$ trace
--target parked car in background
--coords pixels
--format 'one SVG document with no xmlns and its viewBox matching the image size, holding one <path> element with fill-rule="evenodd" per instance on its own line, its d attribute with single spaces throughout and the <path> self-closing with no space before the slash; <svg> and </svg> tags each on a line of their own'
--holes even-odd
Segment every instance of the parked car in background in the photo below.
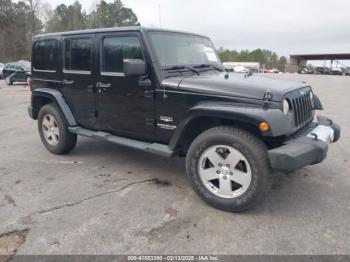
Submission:
<svg viewBox="0 0 350 262">
<path fill-rule="evenodd" d="M 243 66 L 236 66 L 234 67 L 233 68 L 233 72 L 240 73 L 248 73 L 251 71 Z"/>
<path fill-rule="evenodd" d="M 11 85 L 15 82 L 20 82 L 29 83 L 29 82 L 31 78 L 31 63 L 26 61 L 21 61 L 19 62 L 7 63 L 3 69 L 3 76 L 7 85 Z"/>
<path fill-rule="evenodd" d="M 277 69 L 275 68 L 274 68 L 271 69 L 267 71 L 270 73 L 276 73 L 277 74 L 281 72 Z"/>
<path fill-rule="evenodd" d="M 331 75 L 343 75 L 343 70 L 340 68 L 332 68 L 331 71 Z"/>
<path fill-rule="evenodd" d="M 229 72 L 244 73 L 248 73 L 251 71 L 245 67 L 241 65 L 237 65 L 232 63 L 223 63 L 225 70 Z"/>
<path fill-rule="evenodd" d="M 230 71 L 228 72 L 232 72 L 234 71 L 234 67 L 241 66 L 253 73 L 257 73 L 259 72 L 261 67 L 259 62 L 224 62 L 223 64 L 226 70 Z"/>
<path fill-rule="evenodd" d="M 2 63 L 0 63 L 0 79 L 4 78 L 3 77 L 3 72 L 4 64 Z"/>
<path fill-rule="evenodd" d="M 330 74 L 330 68 L 326 67 L 316 67 L 315 72 L 317 74 Z"/>
<path fill-rule="evenodd" d="M 301 74 L 313 74 L 316 72 L 311 68 L 305 68 L 301 69 L 298 73 Z"/>
</svg>

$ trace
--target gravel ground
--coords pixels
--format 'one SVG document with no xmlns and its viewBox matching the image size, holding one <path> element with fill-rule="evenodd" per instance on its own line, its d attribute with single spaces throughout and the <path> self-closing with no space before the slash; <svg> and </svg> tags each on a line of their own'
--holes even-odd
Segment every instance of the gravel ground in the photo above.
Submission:
<svg viewBox="0 0 350 262">
<path fill-rule="evenodd" d="M 323 101 L 325 111 L 321 113 L 330 117 L 342 126 L 342 140 L 330 147 L 328 159 L 321 164 L 304 168 L 290 174 L 276 174 L 273 187 L 265 202 L 258 207 L 243 214 L 226 213 L 209 207 L 196 196 L 186 178 L 183 159 L 167 159 L 103 142 L 80 138 L 76 149 L 66 156 L 55 156 L 46 151 L 39 138 L 35 122 L 26 115 L 30 96 L 29 88 L 22 85 L 7 86 L 0 80 L 0 253 L 11 254 L 17 249 L 18 254 L 200 254 L 350 254 L 350 196 L 349 191 L 350 121 L 350 108 L 348 104 L 350 93 L 350 77 L 294 75 L 285 74 L 268 76 L 308 82 Z"/>
</svg>

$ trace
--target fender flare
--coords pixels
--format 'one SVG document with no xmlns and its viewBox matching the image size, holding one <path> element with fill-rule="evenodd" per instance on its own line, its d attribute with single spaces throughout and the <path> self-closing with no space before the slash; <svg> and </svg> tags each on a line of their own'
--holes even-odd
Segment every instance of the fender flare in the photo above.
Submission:
<svg viewBox="0 0 350 262">
<path fill-rule="evenodd" d="M 34 102 L 35 98 L 39 97 L 43 97 L 48 98 L 54 102 L 55 104 L 63 114 L 69 126 L 76 126 L 78 125 L 76 120 L 66 101 L 61 92 L 58 91 L 54 89 L 46 88 L 38 88 L 32 91 L 31 99 L 31 103 L 32 107 L 31 108 L 33 117 L 36 118 L 39 112 L 34 107 Z"/>
<path fill-rule="evenodd" d="M 257 128 L 262 121 L 266 121 L 270 126 L 270 130 L 261 134 L 264 136 L 269 137 L 275 137 L 288 134 L 292 128 L 291 124 L 280 109 L 265 109 L 261 106 L 255 106 L 239 105 L 228 102 L 216 102 L 206 101 L 198 104 L 188 110 L 186 118 L 179 123 L 169 143 L 169 147 L 173 150 L 179 145 L 187 128 L 194 119 L 201 117 L 210 117 L 235 121 L 256 126 Z"/>
</svg>

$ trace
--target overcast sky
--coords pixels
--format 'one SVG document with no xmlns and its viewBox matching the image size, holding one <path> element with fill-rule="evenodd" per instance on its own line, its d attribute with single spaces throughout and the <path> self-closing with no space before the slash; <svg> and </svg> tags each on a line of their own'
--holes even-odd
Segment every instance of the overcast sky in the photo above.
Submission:
<svg viewBox="0 0 350 262">
<path fill-rule="evenodd" d="M 301 53 L 315 53 L 332 52 L 337 53 L 350 52 L 350 0 L 233 0 L 122 0 L 125 5 L 133 9 L 142 25 L 147 26 L 161 27 L 165 28 L 182 30 L 199 33 L 210 36 L 217 48 L 221 46 L 232 49 L 244 49 L 267 48 L 275 51 L 280 55 L 285 55 Z M 87 12 L 91 11 L 98 0 L 79 0 Z M 49 0 L 52 7 L 60 3 L 71 4 L 75 0 Z M 159 5 L 161 15 L 159 20 Z"/>
</svg>

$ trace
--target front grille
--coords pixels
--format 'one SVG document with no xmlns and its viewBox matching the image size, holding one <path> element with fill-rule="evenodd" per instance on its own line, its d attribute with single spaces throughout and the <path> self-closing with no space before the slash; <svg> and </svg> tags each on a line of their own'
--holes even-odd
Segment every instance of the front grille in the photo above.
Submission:
<svg viewBox="0 0 350 262">
<path fill-rule="evenodd" d="M 313 116 L 312 110 L 313 110 L 312 104 L 310 98 L 310 89 L 306 89 L 308 90 L 297 91 L 299 92 L 294 92 L 289 96 L 288 96 L 293 110 L 295 127 L 299 128 L 310 122 L 312 120 Z"/>
</svg>

